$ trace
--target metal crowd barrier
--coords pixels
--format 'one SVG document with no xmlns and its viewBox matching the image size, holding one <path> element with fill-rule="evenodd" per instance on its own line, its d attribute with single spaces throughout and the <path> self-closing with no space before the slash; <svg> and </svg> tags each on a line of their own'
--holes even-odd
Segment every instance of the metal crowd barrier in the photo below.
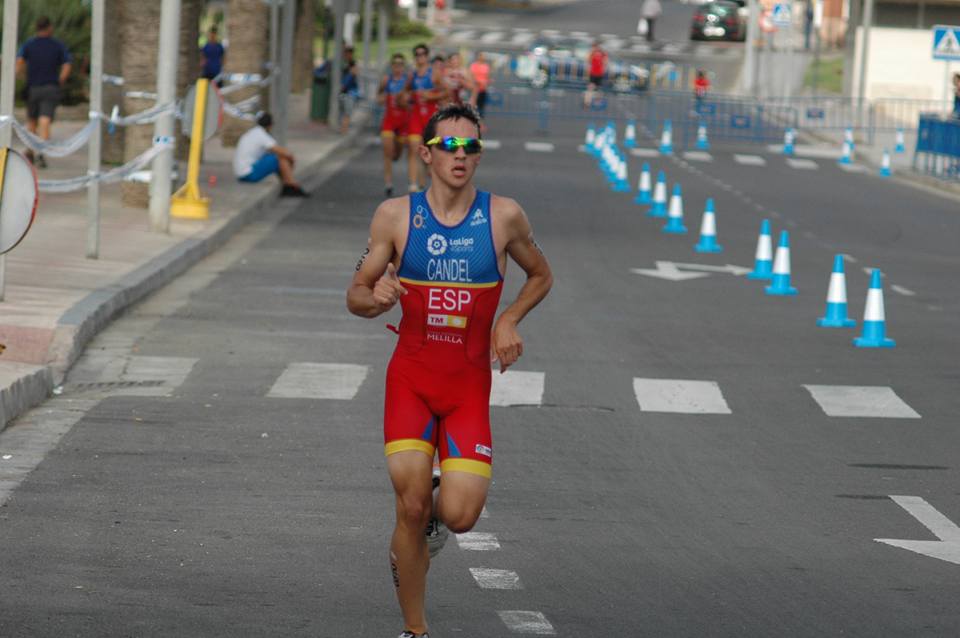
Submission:
<svg viewBox="0 0 960 638">
<path fill-rule="evenodd" d="M 929 113 L 921 113 L 918 118 L 918 129 L 917 144 L 913 162 L 913 169 L 942 179 L 960 180 L 960 119 Z"/>
</svg>

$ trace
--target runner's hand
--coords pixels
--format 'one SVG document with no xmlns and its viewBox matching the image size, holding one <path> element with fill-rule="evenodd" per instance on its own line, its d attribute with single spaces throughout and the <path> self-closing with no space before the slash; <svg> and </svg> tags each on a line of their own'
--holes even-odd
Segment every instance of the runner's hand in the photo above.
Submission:
<svg viewBox="0 0 960 638">
<path fill-rule="evenodd" d="M 491 362 L 499 360 L 501 374 L 506 371 L 508 367 L 515 363 L 523 353 L 523 342 L 517 330 L 514 322 L 501 316 L 495 324 L 491 341 Z"/>
<path fill-rule="evenodd" d="M 380 308 L 383 313 L 389 310 L 399 301 L 400 296 L 407 294 L 407 290 L 402 286 L 393 263 L 388 263 L 385 273 L 377 281 L 373 290 L 373 297 L 375 302 Z"/>
</svg>

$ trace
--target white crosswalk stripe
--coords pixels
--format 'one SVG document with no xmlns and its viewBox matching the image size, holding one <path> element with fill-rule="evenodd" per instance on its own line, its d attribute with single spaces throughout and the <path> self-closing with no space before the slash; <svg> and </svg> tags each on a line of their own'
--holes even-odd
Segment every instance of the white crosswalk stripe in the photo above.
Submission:
<svg viewBox="0 0 960 638">
<path fill-rule="evenodd" d="M 508 370 L 502 374 L 495 368 L 492 374 L 492 383 L 490 401 L 490 405 L 504 407 L 519 405 L 541 405 L 543 396 L 545 380 L 545 373 L 539 372 Z"/>
<path fill-rule="evenodd" d="M 750 166 L 766 166 L 766 160 L 762 157 L 757 155 L 737 154 L 733 154 L 734 159 L 738 164 Z"/>
<path fill-rule="evenodd" d="M 639 157 L 647 158 L 654 157 L 659 157 L 660 154 L 658 150 L 654 148 L 635 148 L 630 151 L 632 156 Z"/>
<path fill-rule="evenodd" d="M 511 42 L 514 44 L 524 46 L 528 44 L 533 41 L 535 37 L 533 33 L 529 32 L 516 32 L 511 38 Z"/>
<path fill-rule="evenodd" d="M 918 419 L 922 417 L 895 393 L 892 388 L 883 386 L 804 385 L 827 416 L 838 417 L 891 418 Z"/>
<path fill-rule="evenodd" d="M 686 151 L 683 155 L 684 159 L 692 161 L 710 162 L 714 159 L 711 154 L 705 151 Z"/>
<path fill-rule="evenodd" d="M 712 381 L 638 378 L 633 378 L 633 385 L 636 398 L 642 411 L 699 414 L 732 414 L 717 383 Z"/>
<path fill-rule="evenodd" d="M 494 139 L 483 139 L 483 150 L 497 150 L 501 148 L 501 141 Z"/>
<path fill-rule="evenodd" d="M 554 148 L 554 144 L 546 142 L 531 142 L 529 141 L 524 143 L 525 150 L 532 152 L 553 152 L 555 147 Z"/>
<path fill-rule="evenodd" d="M 267 396 L 277 398 L 350 400 L 354 398 L 369 372 L 369 366 L 351 364 L 298 362 L 289 364 L 276 381 Z"/>
<path fill-rule="evenodd" d="M 471 30 L 465 30 L 463 31 L 458 31 L 454 32 L 450 35 L 448 39 L 453 42 L 463 42 L 472 41 L 475 37 L 477 31 Z"/>
<path fill-rule="evenodd" d="M 493 43 L 498 42 L 503 38 L 505 34 L 499 31 L 491 31 L 484 34 L 480 36 L 479 40 L 484 43 L 490 44 Z"/>
</svg>

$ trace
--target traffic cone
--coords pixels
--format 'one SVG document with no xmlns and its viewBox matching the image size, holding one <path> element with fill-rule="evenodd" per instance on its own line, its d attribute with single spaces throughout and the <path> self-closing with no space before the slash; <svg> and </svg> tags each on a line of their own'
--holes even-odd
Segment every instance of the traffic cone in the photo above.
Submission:
<svg viewBox="0 0 960 638">
<path fill-rule="evenodd" d="M 627 159 L 620 157 L 618 163 L 617 179 L 613 187 L 614 192 L 629 192 L 631 190 L 628 179 Z"/>
<path fill-rule="evenodd" d="M 826 302 L 826 309 L 824 317 L 818 319 L 816 323 L 821 327 L 837 328 L 854 327 L 857 322 L 847 317 L 847 302 L 846 285 L 844 269 L 844 260 L 842 255 L 836 255 L 832 273 L 830 278 Z"/>
<path fill-rule="evenodd" d="M 634 120 L 629 120 L 625 129 L 624 142 L 624 146 L 628 148 L 632 148 L 636 146 L 636 126 Z"/>
<path fill-rule="evenodd" d="M 850 144 L 852 152 L 855 148 L 855 143 L 853 131 L 852 127 L 847 127 L 844 132 L 844 141 Z"/>
<path fill-rule="evenodd" d="M 595 140 L 596 134 L 593 123 L 589 123 L 586 133 L 584 145 L 586 150 L 589 151 L 592 149 Z"/>
<path fill-rule="evenodd" d="M 769 220 L 765 219 L 762 222 L 755 255 L 755 263 L 754 270 L 746 276 L 750 279 L 759 280 L 767 280 L 772 278 L 772 247 L 771 228 Z"/>
<path fill-rule="evenodd" d="M 793 156 L 795 151 L 794 149 L 795 135 L 794 129 L 792 127 L 788 127 L 785 132 L 784 137 L 784 147 L 783 151 L 785 156 Z"/>
<path fill-rule="evenodd" d="M 673 192 L 670 200 L 667 224 L 662 228 L 662 232 L 673 234 L 687 234 L 687 229 L 683 224 L 683 209 L 681 187 L 679 183 L 674 185 Z"/>
<path fill-rule="evenodd" d="M 659 150 L 660 154 L 668 155 L 672 154 L 673 147 L 672 144 L 672 124 L 671 120 L 665 120 L 664 122 Z"/>
<path fill-rule="evenodd" d="M 883 151 L 881 166 L 878 174 L 882 177 L 891 177 L 891 168 L 890 166 L 891 162 L 889 150 L 885 148 Z"/>
<path fill-rule="evenodd" d="M 608 137 L 611 143 L 612 144 L 616 144 L 617 140 L 616 126 L 614 120 L 608 120 L 606 128 L 608 132 Z"/>
<path fill-rule="evenodd" d="M 717 253 L 722 252 L 723 248 L 716 241 L 716 224 L 714 208 L 714 202 L 712 198 L 707 198 L 704 213 L 702 218 L 699 243 L 695 246 L 696 253 Z"/>
<path fill-rule="evenodd" d="M 638 185 L 638 192 L 634 200 L 634 203 L 639 204 L 649 204 L 652 202 L 651 181 L 650 167 L 648 163 L 643 163 Z"/>
<path fill-rule="evenodd" d="M 666 183 L 665 173 L 662 170 L 658 172 L 658 176 L 653 195 L 653 203 L 647 215 L 654 218 L 663 218 L 667 217 L 667 206 Z"/>
<path fill-rule="evenodd" d="M 854 345 L 858 347 L 883 347 L 888 348 L 896 346 L 895 341 L 886 337 L 885 332 L 885 316 L 882 285 L 882 278 L 880 269 L 874 269 L 871 274 L 871 281 L 866 300 L 861 336 L 853 340 Z"/>
<path fill-rule="evenodd" d="M 905 149 L 904 132 L 902 128 L 898 128 L 896 134 L 896 140 L 895 153 L 904 153 Z"/>
<path fill-rule="evenodd" d="M 852 163 L 852 152 L 853 148 L 850 142 L 844 141 L 842 149 L 842 153 L 841 157 L 838 161 L 839 164 L 848 165 Z"/>
<path fill-rule="evenodd" d="M 775 256 L 772 283 L 764 289 L 767 295 L 788 296 L 797 294 L 797 289 L 791 286 L 790 252 L 788 231 L 781 231 L 780 240 Z"/>
<path fill-rule="evenodd" d="M 696 148 L 700 150 L 709 150 L 710 147 L 707 135 L 707 128 L 705 123 L 701 121 L 698 126 L 696 144 Z"/>
</svg>

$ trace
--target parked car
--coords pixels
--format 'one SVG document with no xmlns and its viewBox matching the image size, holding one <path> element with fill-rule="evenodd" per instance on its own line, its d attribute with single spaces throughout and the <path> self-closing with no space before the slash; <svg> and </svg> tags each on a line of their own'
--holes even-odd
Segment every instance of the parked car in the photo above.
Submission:
<svg viewBox="0 0 960 638">
<path fill-rule="evenodd" d="M 584 88 L 589 80 L 589 66 L 590 39 L 558 38 L 545 38 L 534 42 L 526 53 L 518 57 L 515 69 L 515 73 L 518 78 L 530 82 L 533 87 L 540 88 L 548 84 L 561 87 Z M 649 78 L 649 71 L 644 67 L 609 59 L 607 73 L 607 79 L 611 88 L 619 93 L 646 89 Z"/>
<path fill-rule="evenodd" d="M 698 7 L 695 11 L 692 22 L 690 39 L 695 40 L 719 40 L 742 41 L 746 39 L 746 21 L 741 10 L 741 5 L 736 2 L 728 0 L 713 0 Z"/>
</svg>

